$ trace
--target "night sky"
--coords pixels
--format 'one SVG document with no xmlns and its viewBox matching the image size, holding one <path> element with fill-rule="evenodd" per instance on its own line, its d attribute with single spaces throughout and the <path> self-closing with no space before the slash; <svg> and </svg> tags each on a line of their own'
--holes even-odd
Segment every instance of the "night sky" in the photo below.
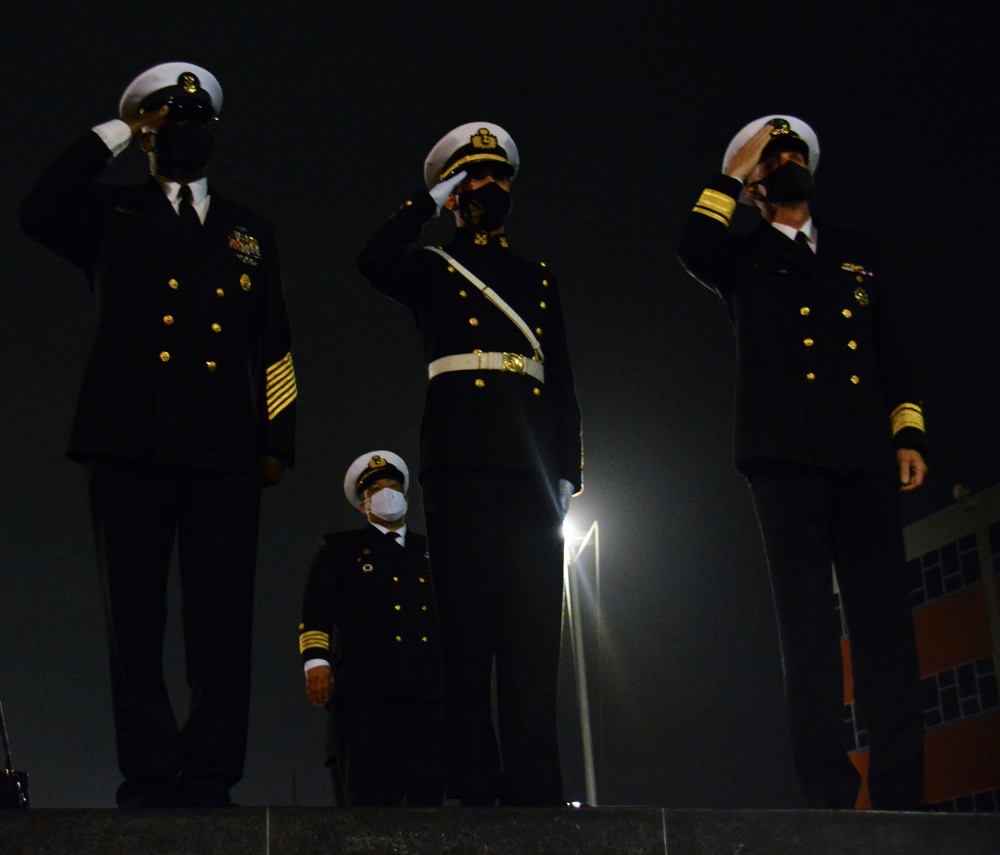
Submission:
<svg viewBox="0 0 1000 855">
<path fill-rule="evenodd" d="M 422 158 L 441 135 L 459 123 L 486 120 L 510 130 L 523 156 L 508 231 L 516 253 L 547 262 L 560 279 L 584 420 L 587 488 L 569 516 L 582 529 L 599 520 L 601 539 L 601 658 L 589 662 L 599 739 L 598 792 L 600 803 L 722 808 L 799 807 L 784 724 L 779 653 L 765 565 L 748 490 L 731 463 L 732 332 L 720 301 L 684 274 L 673 252 L 681 225 L 737 129 L 760 115 L 789 111 L 817 129 L 822 153 L 813 208 L 816 215 L 878 235 L 909 298 L 909 324 L 924 382 L 932 477 L 921 493 L 904 498 L 905 523 L 950 505 L 956 482 L 977 490 L 1000 481 L 997 453 L 1000 292 L 994 267 L 995 83 L 986 73 L 996 48 L 983 4 L 891 15 L 862 4 L 752 3 L 621 3 L 592 9 L 560 3 L 141 3 L 54 1 L 7 9 L 0 41 L 2 99 L 0 241 L 3 273 L 0 492 L 0 686 L 16 768 L 28 770 L 38 807 L 112 807 L 117 783 L 102 613 L 81 467 L 63 456 L 95 311 L 82 273 L 19 233 L 15 208 L 47 161 L 91 126 L 115 116 L 120 92 L 136 73 L 161 61 L 188 60 L 214 71 L 226 93 L 210 182 L 273 220 L 279 241 L 299 385 L 298 465 L 264 497 L 258 577 L 251 729 L 246 776 L 232 795 L 240 804 L 329 804 L 332 796 L 322 759 L 323 715 L 306 702 L 296 639 L 301 589 L 320 534 L 362 522 L 341 494 L 343 470 L 362 451 L 391 447 L 417 466 L 417 434 L 426 374 L 410 315 L 369 288 L 353 264 L 368 235 L 422 185 Z M 582 797 L 570 681 L 564 694 L 566 796 Z M 134 144 L 109 171 L 109 181 L 142 180 L 147 163 Z M 185 704 L 178 633 L 173 631 L 167 655 L 179 711 Z M 451 228 L 444 219 L 424 231 L 428 243 L 445 240 Z M 411 526 L 423 530 L 419 489 L 411 490 Z"/>
</svg>

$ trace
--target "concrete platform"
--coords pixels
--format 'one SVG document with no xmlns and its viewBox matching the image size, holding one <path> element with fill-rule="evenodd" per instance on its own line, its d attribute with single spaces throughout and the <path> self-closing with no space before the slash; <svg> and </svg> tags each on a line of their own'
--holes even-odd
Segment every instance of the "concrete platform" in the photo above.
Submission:
<svg viewBox="0 0 1000 855">
<path fill-rule="evenodd" d="M 862 812 L 739 810 L 675 810 L 647 807 L 610 807 L 571 809 L 422 809 L 408 810 L 266 807 L 213 810 L 12 810 L 0 812 L 0 852 L 4 855 L 220 855 L 470 855 L 601 855 L 605 853 L 645 855 L 908 855 L 1000 855 L 1000 814 L 917 814 Z"/>
</svg>

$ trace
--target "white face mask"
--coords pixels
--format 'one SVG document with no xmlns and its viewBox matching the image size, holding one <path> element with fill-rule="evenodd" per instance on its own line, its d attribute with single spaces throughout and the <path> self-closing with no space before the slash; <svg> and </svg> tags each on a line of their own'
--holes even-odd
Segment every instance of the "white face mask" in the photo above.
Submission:
<svg viewBox="0 0 1000 855">
<path fill-rule="evenodd" d="M 397 490 L 386 487 L 377 492 L 367 501 L 369 514 L 386 521 L 394 521 L 403 517 L 407 510 L 408 504 L 405 495 Z"/>
</svg>

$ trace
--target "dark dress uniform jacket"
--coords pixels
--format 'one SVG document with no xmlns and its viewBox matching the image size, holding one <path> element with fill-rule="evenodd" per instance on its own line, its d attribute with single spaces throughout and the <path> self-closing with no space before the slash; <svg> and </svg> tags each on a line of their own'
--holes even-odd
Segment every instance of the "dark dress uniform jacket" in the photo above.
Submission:
<svg viewBox="0 0 1000 855">
<path fill-rule="evenodd" d="M 85 272 L 98 301 L 97 330 L 81 390 L 67 454 L 77 460 L 106 456 L 150 463 L 259 473 L 261 455 L 272 455 L 292 465 L 295 385 L 290 352 L 290 336 L 272 228 L 262 217 L 212 190 L 208 215 L 199 235 L 191 244 L 182 240 L 179 219 L 155 179 L 134 187 L 94 183 L 109 161 L 109 150 L 97 135 L 91 131 L 51 164 L 21 206 L 23 230 Z"/>
<path fill-rule="evenodd" d="M 300 651 L 304 661 L 321 657 L 331 662 L 334 680 L 331 701 L 352 697 L 425 700 L 441 699 L 440 641 L 425 537 L 408 529 L 403 548 L 369 524 L 363 529 L 327 534 L 309 573 L 303 600 L 303 620 L 300 629 Z"/>
<path fill-rule="evenodd" d="M 471 229 L 457 229 L 447 252 L 499 294 L 535 332 L 544 352 L 545 384 L 525 375 L 496 371 L 456 371 L 438 375 L 428 384 L 421 430 L 421 475 L 440 467 L 470 467 L 544 475 L 550 483 L 563 478 L 580 490 L 582 477 L 581 422 L 556 279 L 546 266 L 511 254 L 506 246 L 492 237 L 485 246 L 475 245 Z M 359 257 L 359 268 L 375 289 L 405 305 L 414 316 L 428 364 L 439 357 L 480 351 L 533 355 L 528 340 L 509 319 L 443 258 L 422 248 L 406 252 L 436 208 L 428 192 L 421 192 L 372 237 Z"/>
<path fill-rule="evenodd" d="M 904 332 L 895 285 L 886 272 L 875 241 L 865 235 L 818 221 L 818 254 L 796 243 L 765 222 L 747 236 L 729 233 L 726 213 L 698 206 L 689 217 L 677 252 L 689 273 L 724 299 L 737 339 L 737 376 L 735 402 L 735 463 L 747 475 L 763 462 L 776 460 L 825 468 L 860 472 L 898 480 L 894 447 L 922 448 L 922 429 L 902 427 L 893 438 L 893 412 L 902 405 L 918 401 L 904 347 Z M 737 180 L 720 174 L 708 188 L 735 200 L 742 187 Z"/>
</svg>

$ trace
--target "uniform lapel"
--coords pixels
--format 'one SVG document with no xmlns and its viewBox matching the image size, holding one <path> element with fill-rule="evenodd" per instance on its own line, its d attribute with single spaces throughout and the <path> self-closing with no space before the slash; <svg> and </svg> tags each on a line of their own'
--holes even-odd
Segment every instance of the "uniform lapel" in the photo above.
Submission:
<svg viewBox="0 0 1000 855">
<path fill-rule="evenodd" d="M 137 206 L 153 231 L 169 244 L 180 257 L 189 262 L 201 257 L 200 247 L 204 245 L 206 237 L 204 225 L 200 236 L 193 242 L 189 242 L 184 233 L 180 219 L 163 190 L 155 179 L 151 178 L 148 182 L 138 187 Z M 208 211 L 210 216 L 214 203 L 214 199 Z"/>
<path fill-rule="evenodd" d="M 817 223 L 818 244 L 816 258 L 816 263 L 811 272 L 808 288 L 812 290 L 820 287 L 832 271 L 839 269 L 839 265 L 844 261 L 845 249 L 845 233 L 833 226 L 823 223 Z"/>
<path fill-rule="evenodd" d="M 386 535 L 369 523 L 367 530 L 368 536 L 371 547 L 374 551 L 386 556 L 393 557 L 398 557 L 402 552 L 401 548 L 390 540 Z"/>
<path fill-rule="evenodd" d="M 778 255 L 784 261 L 792 265 L 801 273 L 808 274 L 815 268 L 816 256 L 811 250 L 795 243 L 768 223 L 763 223 L 758 232 L 758 241 L 763 248 Z"/>
</svg>

